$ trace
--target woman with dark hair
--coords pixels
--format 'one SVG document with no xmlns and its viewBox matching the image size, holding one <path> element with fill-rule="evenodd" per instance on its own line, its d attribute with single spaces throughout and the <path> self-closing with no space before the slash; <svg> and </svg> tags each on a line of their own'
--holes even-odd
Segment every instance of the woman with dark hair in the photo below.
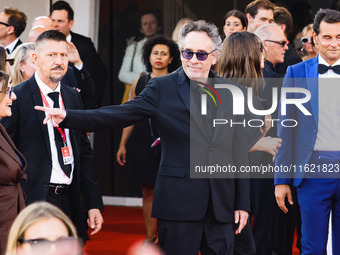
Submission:
<svg viewBox="0 0 340 255">
<path fill-rule="evenodd" d="M 143 199 L 143 213 L 146 230 L 146 241 L 155 242 L 157 238 L 156 237 L 157 219 L 151 218 L 151 214 L 154 186 L 160 161 L 159 142 L 157 131 L 151 120 L 146 120 L 135 125 L 124 128 L 119 149 L 117 153 L 117 160 L 119 164 L 123 166 L 126 161 L 126 144 L 130 136 L 134 146 L 131 147 L 133 157 L 132 164 L 133 164 L 134 176 L 138 183 L 142 185 Z M 162 36 L 157 36 L 145 42 L 143 48 L 142 59 L 146 67 L 149 74 L 141 77 L 133 83 L 131 90 L 130 101 L 141 93 L 151 78 L 155 77 L 164 76 L 177 69 L 180 63 L 179 49 L 175 42 Z"/>
<path fill-rule="evenodd" d="M 218 64 L 217 69 L 218 76 L 234 80 L 247 88 L 252 88 L 253 92 L 253 100 L 254 108 L 259 109 L 263 109 L 261 99 L 257 97 L 259 88 L 263 83 L 263 76 L 261 70 L 264 66 L 263 47 L 260 39 L 255 34 L 244 31 L 246 32 L 235 32 L 225 39 Z M 277 153 L 282 141 L 280 138 L 264 137 L 270 128 L 270 116 L 265 116 L 265 125 L 261 129 L 249 127 L 247 129 L 249 152 L 254 152 L 249 154 L 249 165 L 258 165 L 262 154 L 256 154 L 260 152 L 265 152 L 275 156 Z M 249 222 L 241 233 L 235 237 L 235 254 L 255 254 L 255 246 L 250 227 Z M 256 116 L 248 111 L 246 118 L 252 119 L 254 118 L 258 119 L 260 116 Z"/>
<path fill-rule="evenodd" d="M 4 127 L 0 123 L 0 213 L 1 217 L 0 224 L 0 254 L 4 254 L 8 235 L 11 225 L 19 212 L 24 208 L 24 198 L 22 189 L 19 180 L 25 180 L 26 178 L 24 171 L 26 165 L 26 161 L 22 154 L 18 151 L 13 142 L 7 133 Z M 11 87 L 8 86 L 9 76 L 8 74 L 1 70 L 0 71 L 0 118 L 10 116 L 12 115 L 11 107 L 12 101 L 16 99 L 16 97 Z M 1 60 L 2 63 L 6 55 L 6 51 Z"/>
<path fill-rule="evenodd" d="M 226 14 L 224 18 L 225 22 L 225 24 L 223 28 L 224 33 L 226 38 L 230 36 L 231 33 L 237 32 L 246 31 L 247 27 L 247 20 L 245 14 L 238 10 L 232 10 L 227 13 Z"/>
</svg>

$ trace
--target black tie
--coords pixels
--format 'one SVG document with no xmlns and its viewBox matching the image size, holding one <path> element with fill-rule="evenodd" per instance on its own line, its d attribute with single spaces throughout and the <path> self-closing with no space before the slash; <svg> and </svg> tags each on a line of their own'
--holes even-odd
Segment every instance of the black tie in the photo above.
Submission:
<svg viewBox="0 0 340 255">
<path fill-rule="evenodd" d="M 55 142 L 58 154 L 58 157 L 59 163 L 62 169 L 67 176 L 70 177 L 71 171 L 71 164 L 69 164 L 65 165 L 63 161 L 62 152 L 63 143 L 61 135 L 56 127 L 54 127 Z M 54 103 L 53 108 L 59 108 L 59 92 L 52 92 L 47 95 L 52 99 Z"/>
<path fill-rule="evenodd" d="M 322 64 L 319 64 L 318 68 L 318 72 L 321 74 L 323 74 L 327 72 L 329 70 L 333 70 L 334 73 L 339 74 L 340 74 L 340 65 L 331 66 L 327 66 Z"/>
<path fill-rule="evenodd" d="M 6 51 L 8 55 L 10 55 L 10 51 L 7 47 L 6 50 Z"/>
</svg>

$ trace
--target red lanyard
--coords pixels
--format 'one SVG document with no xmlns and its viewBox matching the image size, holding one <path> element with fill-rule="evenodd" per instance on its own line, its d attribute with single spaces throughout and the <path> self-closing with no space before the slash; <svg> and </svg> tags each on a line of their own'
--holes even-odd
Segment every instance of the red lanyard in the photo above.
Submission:
<svg viewBox="0 0 340 255">
<path fill-rule="evenodd" d="M 51 108 L 45 96 L 42 92 L 40 88 L 39 88 L 43 102 L 47 108 L 48 107 Z M 64 132 L 60 127 L 56 127 L 60 134 L 62 138 L 63 143 L 67 142 L 66 141 L 66 137 Z M 65 109 L 64 104 L 63 105 L 63 100 L 62 100 L 61 101 L 62 105 L 62 109 L 66 110 Z M 61 99 L 62 99 L 61 95 L 61 92 L 60 95 Z"/>
</svg>

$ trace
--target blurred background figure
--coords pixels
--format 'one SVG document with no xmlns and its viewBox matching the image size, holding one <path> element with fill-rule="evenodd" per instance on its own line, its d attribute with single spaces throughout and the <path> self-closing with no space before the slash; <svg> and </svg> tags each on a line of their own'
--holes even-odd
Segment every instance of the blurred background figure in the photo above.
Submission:
<svg viewBox="0 0 340 255">
<path fill-rule="evenodd" d="M 140 38 L 136 37 L 131 38 L 128 43 L 118 77 L 121 82 L 125 83 L 125 92 L 122 101 L 123 103 L 127 101 L 129 97 L 130 88 L 134 81 L 138 79 L 143 72 L 144 74 L 147 68 L 143 65 L 142 58 L 142 48 L 145 42 L 150 39 L 156 34 L 160 32 L 161 28 L 160 23 L 158 16 L 155 12 L 151 11 L 146 11 L 141 15 L 140 22 L 140 32 L 143 34 L 144 38 Z"/>
<path fill-rule="evenodd" d="M 313 35 L 312 37 L 313 31 L 313 24 L 309 24 L 303 28 L 301 35 L 302 36 L 301 39 L 302 46 L 303 46 L 301 50 L 303 54 L 303 58 L 302 56 L 303 61 L 316 57 L 316 56 L 318 53 L 318 46 L 314 44 L 313 39 Z"/>
<path fill-rule="evenodd" d="M 143 198 L 143 213 L 146 231 L 146 241 L 156 242 L 157 236 L 157 220 L 151 217 L 151 213 L 153 200 L 154 187 L 160 160 L 160 144 L 156 144 L 152 149 L 151 146 L 158 138 L 157 129 L 151 120 L 147 119 L 136 124 L 123 129 L 122 137 L 117 155 L 117 160 L 119 164 L 123 166 L 126 161 L 126 144 L 130 136 L 133 143 L 132 149 L 133 167 L 135 180 L 142 186 Z M 131 100 L 141 93 L 151 78 L 167 75 L 178 68 L 180 64 L 179 50 L 177 44 L 173 41 L 162 36 L 156 36 L 146 42 L 143 47 L 142 60 L 149 73 L 141 77 L 133 83 L 131 90 Z"/>
<path fill-rule="evenodd" d="M 4 8 L 3 12 L 0 15 L 0 24 L 1 28 L 0 39 L 0 44 L 4 46 L 9 55 L 14 51 L 16 47 L 20 45 L 23 42 L 18 38 L 26 28 L 27 21 L 27 17 L 25 13 L 13 8 Z"/>
<path fill-rule="evenodd" d="M 177 23 L 175 29 L 173 31 L 172 36 L 172 40 L 176 42 L 176 43 L 178 42 L 178 38 L 180 29 L 190 21 L 194 21 L 191 18 L 187 17 L 180 19 Z"/>
<path fill-rule="evenodd" d="M 32 28 L 38 26 L 42 26 L 46 28 L 46 30 L 54 30 L 54 24 L 51 18 L 46 16 L 39 16 L 35 18 L 32 23 Z"/>
<path fill-rule="evenodd" d="M 13 60 L 14 58 L 14 63 L 11 68 L 11 82 L 12 86 L 14 86 L 22 82 L 27 80 L 33 75 L 37 68 L 32 58 L 32 53 L 34 52 L 35 46 L 34 48 L 34 43 L 24 43 L 19 46 L 16 49 L 12 54 Z"/>
<path fill-rule="evenodd" d="M 247 31 L 254 33 L 256 29 L 263 25 L 273 23 L 274 21 L 274 6 L 270 1 L 266 0 L 255 0 L 248 4 L 245 9 L 245 14 L 248 22 L 247 27 Z"/>
<path fill-rule="evenodd" d="M 127 255 L 164 255 L 164 254 L 159 248 L 154 245 L 147 243 L 141 242 L 143 241 L 140 241 L 136 242 L 131 246 L 127 252 Z"/>
<path fill-rule="evenodd" d="M 282 63 L 277 63 L 275 67 L 275 72 L 279 74 L 280 77 L 284 77 L 284 76 L 289 65 L 293 65 L 298 63 L 302 61 L 301 57 L 298 55 L 296 50 L 294 46 L 289 40 L 293 40 L 291 34 L 293 26 L 293 19 L 291 14 L 287 9 L 283 7 L 275 6 L 274 9 L 274 21 L 281 29 L 284 33 L 288 41 L 287 46 L 289 47 L 288 48 L 285 53 L 284 58 L 284 62 Z"/>
<path fill-rule="evenodd" d="M 247 29 L 247 22 L 246 17 L 241 11 L 237 10 L 232 10 L 228 12 L 227 12 L 224 18 L 225 22 L 225 24 L 223 27 L 224 34 L 226 38 L 230 36 L 229 35 L 235 32 L 239 32 L 244 31 Z"/>
<path fill-rule="evenodd" d="M 76 229 L 68 217 L 58 208 L 46 202 L 37 202 L 26 207 L 16 218 L 10 230 L 7 246 L 7 251 L 6 255 L 36 255 L 40 254 L 49 255 L 82 255 L 82 244 L 77 237 Z"/>
<path fill-rule="evenodd" d="M 12 64 L 13 65 L 14 63 L 14 59 L 10 58 L 7 52 L 4 47 L 0 46 L 0 69 L 8 74 L 10 74 L 10 69 Z"/>
<path fill-rule="evenodd" d="M 35 42 L 39 35 L 44 32 L 48 30 L 48 28 L 47 30 L 44 26 L 40 25 L 38 25 L 33 27 L 32 27 L 28 34 L 28 38 L 27 42 Z"/>
<path fill-rule="evenodd" d="M 18 151 L 13 142 L 7 133 L 4 127 L 0 123 L 0 170 L 1 168 L 0 177 L 0 213 L 1 217 L 0 224 L 0 254 L 4 254 L 6 247 L 7 237 L 11 226 L 16 216 L 24 207 L 24 201 L 23 192 L 19 180 L 26 180 L 26 176 L 24 173 L 26 166 L 26 161 L 22 154 Z M 8 87 L 9 75 L 3 71 L 0 70 L 0 118 L 13 115 L 12 114 L 10 106 L 16 98 L 15 94 L 12 92 L 12 88 Z M 2 63 L 5 55 L 0 55 Z M 4 50 L 1 46 L 1 51 Z"/>
</svg>

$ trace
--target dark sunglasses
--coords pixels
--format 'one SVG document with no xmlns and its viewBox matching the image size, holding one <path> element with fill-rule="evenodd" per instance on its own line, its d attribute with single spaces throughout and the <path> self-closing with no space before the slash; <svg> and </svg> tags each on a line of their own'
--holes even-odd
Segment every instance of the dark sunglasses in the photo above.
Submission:
<svg viewBox="0 0 340 255">
<path fill-rule="evenodd" d="M 301 40 L 302 43 L 305 44 L 309 42 L 311 42 L 312 38 L 313 37 L 302 37 Z"/>
<path fill-rule="evenodd" d="M 288 41 L 281 41 L 267 40 L 263 40 L 266 41 L 272 42 L 278 44 L 283 48 L 287 43 L 288 45 Z"/>
<path fill-rule="evenodd" d="M 195 53 L 197 59 L 201 61 L 205 61 L 207 59 L 208 55 L 215 51 L 217 49 L 214 49 L 214 50 L 208 53 L 203 51 L 195 52 L 188 50 L 183 50 L 181 51 L 183 58 L 188 60 L 192 58 Z"/>
<path fill-rule="evenodd" d="M 2 22 L 0 22 L 0 24 L 4 25 L 8 27 L 12 25 L 10 25 L 9 24 Z"/>
<path fill-rule="evenodd" d="M 81 243 L 78 238 L 74 237 L 64 237 L 58 239 L 54 241 L 51 241 L 44 238 L 34 239 L 26 239 L 22 238 L 17 241 L 22 245 L 24 243 L 29 243 L 31 246 L 32 250 L 34 254 L 41 254 L 48 253 L 48 252 L 53 244 L 57 247 L 55 248 L 62 253 L 59 254 L 72 255 L 81 254 Z"/>
<path fill-rule="evenodd" d="M 4 61 L 8 61 L 11 66 L 14 64 L 15 60 L 14 58 L 10 58 L 12 59 L 7 59 Z"/>
</svg>

